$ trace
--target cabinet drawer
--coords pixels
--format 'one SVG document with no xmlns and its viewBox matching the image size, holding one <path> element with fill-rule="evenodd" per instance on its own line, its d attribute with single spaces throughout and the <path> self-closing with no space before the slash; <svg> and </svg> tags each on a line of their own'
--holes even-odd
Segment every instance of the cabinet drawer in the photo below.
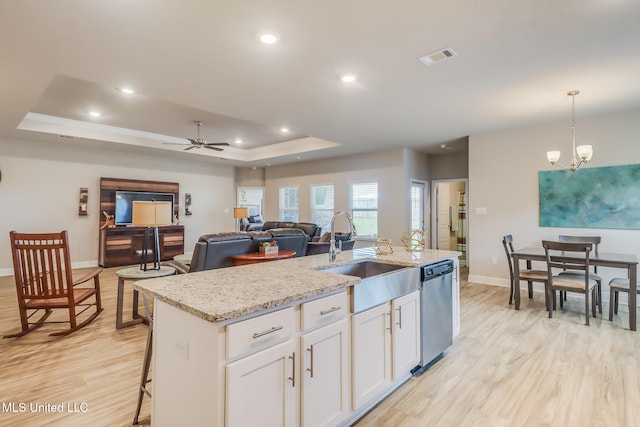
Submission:
<svg viewBox="0 0 640 427">
<path fill-rule="evenodd" d="M 268 347 L 289 338 L 295 332 L 295 317 L 293 307 L 284 309 L 233 324 L 227 326 L 226 336 L 227 342 L 227 358 L 232 358 Z"/>
<path fill-rule="evenodd" d="M 349 302 L 346 291 L 340 293 L 321 298 L 302 304 L 301 308 L 302 322 L 302 329 L 307 330 L 345 318 L 348 314 Z"/>
</svg>

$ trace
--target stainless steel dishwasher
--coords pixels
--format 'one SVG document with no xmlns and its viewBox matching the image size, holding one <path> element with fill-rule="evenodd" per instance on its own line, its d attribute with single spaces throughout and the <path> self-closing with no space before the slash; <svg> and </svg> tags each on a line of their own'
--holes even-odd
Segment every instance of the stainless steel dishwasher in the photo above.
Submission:
<svg viewBox="0 0 640 427">
<path fill-rule="evenodd" d="M 429 367 L 431 362 L 435 363 L 452 343 L 453 324 L 452 315 L 452 275 L 454 268 L 454 261 L 448 260 L 420 267 L 421 290 L 421 365 L 413 371 L 423 371 Z"/>
</svg>

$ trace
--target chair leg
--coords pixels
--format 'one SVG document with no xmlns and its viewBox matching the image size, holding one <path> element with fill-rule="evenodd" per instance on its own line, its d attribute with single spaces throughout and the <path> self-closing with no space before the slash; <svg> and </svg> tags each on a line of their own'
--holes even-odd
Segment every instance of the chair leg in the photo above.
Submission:
<svg viewBox="0 0 640 427">
<path fill-rule="evenodd" d="M 153 318 L 149 309 L 146 295 L 143 295 L 145 307 L 146 316 L 149 324 L 148 329 L 146 345 L 143 366 L 138 393 L 138 397 L 136 409 L 134 416 L 133 424 L 137 425 L 139 421 L 138 419 L 140 414 L 143 398 L 145 394 L 150 398 L 152 398 L 151 392 L 147 388 L 147 384 L 152 381 L 149 377 L 149 373 L 151 362 L 153 343 Z"/>
<path fill-rule="evenodd" d="M 550 307 L 550 303 L 548 286 L 547 282 L 544 282 L 544 291 L 545 303 L 545 307 L 547 310 L 548 311 Z"/>
<path fill-rule="evenodd" d="M 512 278 L 510 282 L 510 286 L 509 303 L 510 305 L 513 304 L 514 290 L 514 279 Z"/>
<path fill-rule="evenodd" d="M 599 311 L 600 314 L 602 314 L 602 290 L 601 281 L 597 281 L 597 299 Z"/>
<path fill-rule="evenodd" d="M 589 292 L 587 292 L 589 291 L 585 292 L 585 312 L 586 320 L 586 324 L 588 327 L 590 323 L 589 322 Z"/>
<path fill-rule="evenodd" d="M 532 281 L 528 281 L 528 295 L 529 299 L 533 299 L 533 283 Z"/>
<path fill-rule="evenodd" d="M 556 307 L 556 294 L 555 290 L 551 290 L 550 288 L 549 293 L 550 300 L 549 305 L 551 306 L 549 310 L 548 311 L 548 317 L 551 318 L 552 318 L 552 314 Z"/>
<path fill-rule="evenodd" d="M 595 319 L 596 315 L 596 305 L 598 304 L 597 301 L 597 289 L 594 288 L 592 291 L 592 305 L 592 315 Z"/>
<path fill-rule="evenodd" d="M 16 338 L 21 337 L 43 325 L 48 317 L 52 314 L 52 309 L 44 309 L 45 311 L 43 315 L 34 323 L 28 323 L 28 320 L 22 324 L 22 328 L 20 332 L 14 334 L 4 335 L 3 338 Z M 25 319 L 28 319 L 28 317 L 25 310 L 24 312 L 21 309 L 21 318 L 24 313 Z M 32 315 L 36 313 L 34 312 Z"/>
<path fill-rule="evenodd" d="M 618 293 L 614 290 L 611 290 L 610 292 L 609 305 L 609 321 L 612 321 L 613 319 L 614 305 L 614 299 L 615 299 L 617 295 L 613 295 Z"/>
<path fill-rule="evenodd" d="M 619 292 L 617 290 L 614 292 L 615 300 L 615 308 L 614 312 L 617 316 L 618 312 L 619 294 Z"/>
</svg>

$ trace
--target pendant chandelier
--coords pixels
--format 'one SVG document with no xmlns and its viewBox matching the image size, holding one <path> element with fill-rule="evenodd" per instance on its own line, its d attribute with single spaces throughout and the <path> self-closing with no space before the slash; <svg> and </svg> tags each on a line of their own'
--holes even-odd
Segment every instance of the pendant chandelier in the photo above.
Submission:
<svg viewBox="0 0 640 427">
<path fill-rule="evenodd" d="M 593 157 L 593 150 L 591 145 L 581 145 L 576 147 L 575 136 L 576 131 L 575 120 L 575 96 L 581 93 L 577 90 L 567 91 L 567 95 L 572 97 L 572 120 L 571 124 L 572 140 L 572 155 L 569 167 L 564 166 L 558 162 L 560 158 L 561 152 L 559 151 L 547 151 L 547 160 L 553 165 L 556 165 L 564 169 L 574 171 L 578 169 L 583 163 L 587 163 Z"/>
</svg>

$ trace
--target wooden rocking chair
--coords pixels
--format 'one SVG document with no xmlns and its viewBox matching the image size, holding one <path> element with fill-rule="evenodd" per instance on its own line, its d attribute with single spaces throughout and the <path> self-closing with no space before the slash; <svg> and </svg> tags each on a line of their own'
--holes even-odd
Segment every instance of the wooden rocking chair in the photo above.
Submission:
<svg viewBox="0 0 640 427">
<path fill-rule="evenodd" d="M 12 230 L 10 233 L 14 272 L 22 330 L 18 333 L 4 336 L 4 338 L 19 337 L 43 325 L 54 309 L 64 308 L 69 310 L 69 321 L 51 321 L 47 323 L 69 323 L 71 328 L 49 334 L 55 336 L 66 335 L 89 324 L 103 309 L 101 305 L 99 275 L 102 269 L 98 268 L 74 281 L 72 275 L 67 230 L 57 233 L 35 234 L 18 233 Z M 78 316 L 95 305 L 95 311 L 78 324 Z M 41 315 L 35 322 L 29 320 L 40 311 Z M 77 286 L 92 280 L 93 286 Z M 93 296 L 95 302 L 86 302 Z"/>
</svg>

